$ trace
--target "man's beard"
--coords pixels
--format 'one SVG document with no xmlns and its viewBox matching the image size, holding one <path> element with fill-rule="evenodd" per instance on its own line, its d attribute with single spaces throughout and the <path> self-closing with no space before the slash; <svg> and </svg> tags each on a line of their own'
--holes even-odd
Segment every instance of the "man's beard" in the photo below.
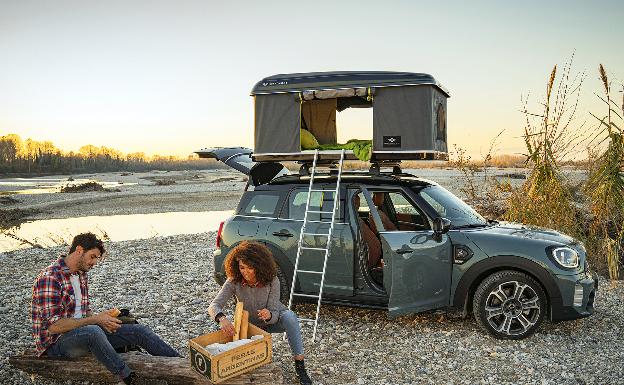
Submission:
<svg viewBox="0 0 624 385">
<path fill-rule="evenodd" d="M 78 268 L 79 271 L 87 273 L 92 267 L 93 266 L 89 266 L 85 261 L 81 259 Z"/>
</svg>

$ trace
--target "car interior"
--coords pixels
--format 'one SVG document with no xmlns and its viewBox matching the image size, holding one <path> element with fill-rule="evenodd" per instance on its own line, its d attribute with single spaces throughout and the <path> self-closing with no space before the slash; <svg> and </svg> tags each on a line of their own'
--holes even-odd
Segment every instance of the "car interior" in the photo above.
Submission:
<svg viewBox="0 0 624 385">
<path fill-rule="evenodd" d="M 424 214 L 399 192 L 391 191 L 376 191 L 371 194 L 373 202 L 382 221 L 385 231 L 420 231 L 429 229 L 429 223 Z M 378 231 L 371 215 L 370 209 L 361 191 L 353 195 L 353 204 L 358 217 L 358 225 L 361 239 L 366 251 L 368 274 L 376 284 L 383 286 L 383 270 L 384 266 L 383 253 Z"/>
</svg>

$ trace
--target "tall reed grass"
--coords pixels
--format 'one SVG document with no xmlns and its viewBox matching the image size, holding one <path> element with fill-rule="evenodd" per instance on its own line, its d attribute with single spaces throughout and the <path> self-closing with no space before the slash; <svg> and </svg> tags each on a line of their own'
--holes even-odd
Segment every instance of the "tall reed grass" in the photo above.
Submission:
<svg viewBox="0 0 624 385">
<path fill-rule="evenodd" d="M 610 279 L 618 279 L 622 255 L 622 245 L 624 237 L 624 129 L 623 121 L 624 111 L 624 93 L 620 107 L 612 97 L 612 86 L 604 67 L 601 63 L 598 71 L 603 88 L 604 96 L 596 95 L 605 104 L 606 114 L 601 117 L 591 114 L 598 120 L 598 129 L 592 145 L 600 149 L 591 151 L 589 159 L 596 159 L 590 164 L 588 181 L 585 186 L 585 191 L 589 199 L 592 218 L 589 234 L 589 240 L 588 245 L 593 252 L 605 255 Z"/>
<path fill-rule="evenodd" d="M 524 99 L 522 111 L 525 117 L 524 140 L 527 152 L 525 156 L 526 162 L 530 169 L 526 182 L 520 187 L 512 190 L 507 200 L 507 209 L 503 219 L 539 226 L 552 228 L 577 237 L 582 236 L 582 228 L 578 221 L 579 211 L 573 201 L 573 194 L 560 168 L 560 163 L 581 145 L 583 139 L 577 127 L 572 127 L 577 109 L 580 91 L 584 78 L 584 73 L 571 77 L 573 57 L 564 66 L 561 77 L 557 79 L 557 65 L 553 68 L 547 81 L 546 94 L 541 104 L 541 111 L 532 113 L 528 103 L 528 98 Z"/>
</svg>

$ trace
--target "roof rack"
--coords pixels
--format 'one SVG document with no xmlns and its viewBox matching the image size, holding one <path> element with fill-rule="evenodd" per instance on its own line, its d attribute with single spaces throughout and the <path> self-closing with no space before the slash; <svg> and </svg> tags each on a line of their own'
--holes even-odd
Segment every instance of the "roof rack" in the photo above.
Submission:
<svg viewBox="0 0 624 385">
<path fill-rule="evenodd" d="M 401 161 L 378 161 L 372 162 L 369 168 L 369 173 L 376 175 L 386 174 L 397 175 L 403 174 L 401 166 Z M 317 161 L 316 166 L 317 169 L 322 168 L 326 169 L 327 173 L 330 175 L 338 173 L 338 162 L 331 160 L 326 160 L 324 161 Z M 312 162 L 304 161 L 299 161 L 301 164 L 299 171 L 299 176 L 310 176 L 310 167 L 312 166 Z M 391 170 L 384 172 L 383 168 L 391 168 Z"/>
<path fill-rule="evenodd" d="M 391 174 L 395 175 L 402 174 L 402 170 L 400 166 L 401 161 L 378 161 L 376 162 L 372 162 L 369 171 L 372 174 L 377 175 L 381 175 L 382 171 L 382 167 L 385 168 L 391 167 L 392 169 Z"/>
</svg>

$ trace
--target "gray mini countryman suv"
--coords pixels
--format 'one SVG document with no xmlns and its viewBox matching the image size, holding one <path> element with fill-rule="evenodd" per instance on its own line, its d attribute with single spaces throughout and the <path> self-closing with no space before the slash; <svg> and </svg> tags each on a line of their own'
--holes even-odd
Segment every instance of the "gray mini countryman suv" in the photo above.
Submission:
<svg viewBox="0 0 624 385">
<path fill-rule="evenodd" d="M 582 243 L 556 231 L 488 220 L 440 185 L 396 169 L 391 172 L 342 172 L 339 197 L 335 197 L 337 173 L 330 169 L 325 173 L 315 173 L 315 189 L 310 198 L 311 209 L 319 212 L 332 210 L 334 199 L 339 199 L 323 290 L 322 303 L 383 309 L 393 316 L 443 308 L 459 310 L 464 316 L 472 313 L 480 326 L 496 338 L 519 339 L 532 335 L 546 316 L 554 321 L 575 319 L 592 315 L 598 277 L 590 270 Z M 260 241 L 270 248 L 277 263 L 283 302 L 288 302 L 300 233 L 303 221 L 310 177 L 304 172 L 290 175 L 280 163 L 252 161 L 251 150 L 243 148 L 219 148 L 198 150 L 200 157 L 215 158 L 248 175 L 249 181 L 234 215 L 223 222 L 219 229 L 214 260 L 215 279 L 221 285 L 225 280 L 224 259 L 229 250 L 245 239 Z M 298 275 L 295 292 L 319 294 L 320 276 Z M 323 234 L 332 215 L 308 212 L 318 223 L 308 221 L 306 232 Z M 299 269 L 318 270 L 322 259 L 306 258 L 299 261 Z M 305 236 L 307 246 L 326 247 L 326 237 Z"/>
</svg>

